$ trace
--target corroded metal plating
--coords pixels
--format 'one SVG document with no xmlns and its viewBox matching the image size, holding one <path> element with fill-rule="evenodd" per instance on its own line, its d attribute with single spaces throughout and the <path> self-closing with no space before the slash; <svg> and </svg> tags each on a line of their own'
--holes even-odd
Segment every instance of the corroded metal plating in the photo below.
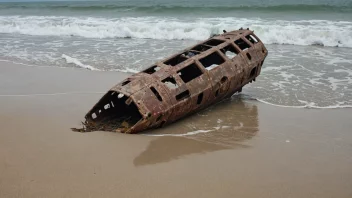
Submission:
<svg viewBox="0 0 352 198">
<path fill-rule="evenodd" d="M 260 74 L 262 65 L 268 53 L 268 51 L 258 37 L 250 30 L 241 29 L 235 31 L 227 32 L 223 34 L 214 36 L 205 41 L 186 49 L 180 53 L 158 62 L 154 65 L 143 71 L 133 75 L 111 88 L 109 92 L 87 113 L 85 125 L 90 130 L 98 130 L 117 131 L 127 133 L 136 133 L 148 129 L 161 127 L 207 107 L 242 90 L 243 86 L 252 81 Z M 233 55 L 228 56 L 228 52 Z"/>
</svg>

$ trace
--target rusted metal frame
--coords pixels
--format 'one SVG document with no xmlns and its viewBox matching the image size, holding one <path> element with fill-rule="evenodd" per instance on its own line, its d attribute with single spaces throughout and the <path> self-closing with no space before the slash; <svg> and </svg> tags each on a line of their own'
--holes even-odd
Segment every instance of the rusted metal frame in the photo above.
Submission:
<svg viewBox="0 0 352 198">
<path fill-rule="evenodd" d="M 211 83 L 211 91 L 212 89 L 210 96 L 207 100 L 206 106 L 212 103 L 219 98 L 222 98 L 218 96 L 215 96 L 215 92 L 219 89 L 218 84 L 223 76 L 223 68 L 222 68 L 224 65 L 229 63 L 228 60 L 228 58 L 218 49 L 221 48 L 225 47 L 230 43 L 226 42 L 216 47 L 210 52 L 206 54 L 202 54 L 202 55 L 198 57 L 198 63 L 201 67 L 204 72 L 208 75 L 209 82 Z M 208 70 L 201 64 L 200 59 L 204 58 L 208 56 L 213 53 L 217 53 L 224 61 L 223 63 L 215 68 Z M 212 70 L 216 71 L 217 70 L 221 70 L 217 72 L 222 74 L 220 78 L 218 79 L 216 79 L 216 83 L 214 83 L 214 77 L 218 77 L 214 74 L 213 74 Z"/>
<path fill-rule="evenodd" d="M 252 62 L 248 59 L 247 54 L 248 53 L 251 55 L 249 56 L 253 56 L 252 50 L 253 44 L 244 37 L 248 35 L 249 34 L 241 34 L 241 37 L 240 37 L 236 39 L 235 40 L 241 39 L 249 45 L 250 47 L 249 49 L 245 50 L 240 49 L 240 53 L 239 54 L 242 58 L 242 62 L 241 66 L 243 74 L 243 78 L 244 78 L 241 84 L 241 86 L 243 86 L 249 82 L 250 80 L 248 79 L 250 72 L 253 67 L 253 66 Z M 239 48 L 234 42 L 233 44 Z"/>
<path fill-rule="evenodd" d="M 238 53 L 233 59 L 239 62 L 239 64 L 233 63 L 237 71 L 236 72 L 235 78 L 237 78 L 239 73 L 240 74 L 241 78 L 244 78 L 244 73 L 247 73 L 246 69 L 247 68 L 243 66 L 243 63 L 247 65 L 248 63 L 248 62 L 247 58 L 243 56 L 243 53 L 246 51 L 241 50 L 235 43 L 235 41 L 241 39 L 242 37 L 242 35 L 241 34 L 236 37 L 232 39 L 231 40 L 230 44 L 238 51 Z M 241 83 L 239 83 L 237 87 L 234 89 L 236 90 L 240 89 L 245 83 L 245 81 L 241 79 L 239 80 L 243 82 Z"/>
<path fill-rule="evenodd" d="M 241 68 L 239 68 L 240 63 L 243 62 L 243 59 L 241 55 L 240 57 L 241 49 L 234 43 L 235 39 L 231 39 L 230 41 L 229 39 L 229 44 L 226 46 L 230 46 L 234 48 L 237 53 L 236 52 L 236 56 L 231 59 L 229 58 L 225 55 L 225 57 L 231 66 L 230 66 L 233 72 L 233 74 L 230 78 L 229 80 L 230 82 L 229 90 L 225 97 L 228 97 L 232 95 L 239 90 L 242 86 L 237 82 L 241 81 L 241 78 L 239 77 L 243 76 L 238 74 L 241 74 Z"/>
<path fill-rule="evenodd" d="M 242 35 L 240 34 L 231 39 L 225 40 L 224 40 L 221 38 L 217 38 L 217 37 L 209 39 L 208 40 L 203 42 L 204 43 L 212 39 L 222 40 L 225 41 L 225 42 L 217 46 L 213 46 L 212 48 L 217 48 L 217 50 L 216 50 L 225 61 L 222 65 L 225 64 L 232 64 L 228 62 L 228 57 L 223 54 L 219 49 L 221 49 L 229 45 L 229 44 L 233 46 L 239 53 L 238 52 L 237 56 L 243 51 L 233 42 L 241 38 L 245 40 L 245 42 L 249 44 L 252 48 L 251 42 L 246 42 L 248 40 L 244 37 L 251 33 L 252 32 L 247 33 L 249 34 L 243 35 L 242 33 Z M 200 56 L 200 54 L 198 54 L 196 58 L 198 59 L 197 63 L 200 64 L 199 59 L 203 58 L 214 52 L 214 51 L 209 50 L 205 55 Z M 207 70 L 203 67 L 201 67 L 208 75 L 211 80 L 209 81 L 212 82 L 212 78 L 209 75 L 211 70 L 209 71 Z M 212 90 L 214 93 L 214 84 L 212 84 Z M 190 48 L 191 49 L 196 46 L 203 43 L 200 43 Z M 247 59 L 243 58 L 241 59 L 246 60 Z M 233 78 L 235 76 L 233 76 L 229 78 Z M 221 67 L 221 65 L 217 66 L 220 67 Z M 243 61 L 245 62 L 247 61 Z M 246 73 L 248 73 L 247 71 Z"/>
<path fill-rule="evenodd" d="M 264 46 L 261 42 L 259 42 L 255 44 L 255 48 L 257 49 L 257 53 L 258 57 L 261 56 L 259 57 L 263 59 L 260 63 L 260 67 L 259 67 L 257 72 L 257 76 L 260 75 L 261 71 L 264 61 L 264 60 L 266 57 L 268 53 L 267 52 L 267 51 Z"/>
<path fill-rule="evenodd" d="M 212 93 L 212 90 L 211 81 L 207 72 L 207 71 L 199 61 L 197 58 L 194 63 L 202 73 L 202 75 L 198 77 L 187 83 L 186 84 L 186 85 L 191 93 L 191 97 L 189 99 L 191 104 L 194 104 L 194 106 L 190 108 L 188 114 L 191 114 L 196 111 L 206 106 L 207 106 L 207 104 L 208 100 Z M 203 93 L 203 96 L 200 104 L 197 104 L 198 96 Z"/>
<path fill-rule="evenodd" d="M 256 67 L 257 68 L 256 71 L 255 75 L 250 79 L 248 80 L 250 81 L 254 80 L 258 75 L 257 73 L 261 66 L 261 60 L 260 62 L 261 57 L 259 56 L 258 55 L 257 51 L 258 51 L 256 47 L 255 47 L 257 43 L 253 43 L 249 41 L 246 37 L 246 36 L 251 35 L 253 35 L 253 32 L 251 32 L 244 36 L 244 41 L 248 43 L 251 46 L 249 50 L 248 51 L 252 57 L 252 59 L 254 58 L 256 59 L 252 61 L 248 61 L 249 67 L 250 65 L 249 70 L 251 74 L 252 69 Z"/>
<path fill-rule="evenodd" d="M 152 85 L 152 81 L 148 80 L 149 79 L 151 78 L 149 74 L 147 77 L 147 74 L 140 73 L 139 75 L 134 75 L 121 82 L 116 86 L 112 87 L 114 88 L 109 89 L 118 93 L 124 94 L 126 96 L 130 98 L 136 93 L 140 90 L 141 90 L 145 87 L 150 85 L 151 83 Z M 136 86 L 132 87 L 130 87 L 130 83 L 135 83 L 134 79 L 140 81 L 142 79 L 136 77 L 138 76 L 142 76 L 145 78 L 142 78 L 147 80 L 143 81 L 147 83 L 142 86 L 138 86 L 138 89 L 136 89 Z M 131 82 L 128 84 L 124 86 L 118 86 L 122 83 L 127 80 L 130 80 Z M 133 92 L 129 92 L 129 90 L 133 90 Z M 133 98 L 131 99 L 135 102 L 138 102 L 134 100 L 133 99 Z"/>
<path fill-rule="evenodd" d="M 202 75 L 196 78 L 189 82 L 184 84 L 190 92 L 190 97 L 186 99 L 185 99 L 183 103 L 185 103 L 190 106 L 185 111 L 181 111 L 186 108 L 180 103 L 176 104 L 173 108 L 177 108 L 177 109 L 174 114 L 170 117 L 174 118 L 169 122 L 173 122 L 177 120 L 182 117 L 182 113 L 184 113 L 184 116 L 194 113 L 194 112 L 204 108 L 208 106 L 208 98 L 210 98 L 206 96 L 213 94 L 211 83 L 208 89 L 204 89 L 203 92 L 195 91 L 193 90 L 194 85 L 192 86 L 191 84 L 198 80 L 206 78 L 205 79 L 209 82 L 211 82 L 208 75 L 209 75 L 208 70 L 205 69 L 203 65 L 199 62 L 199 58 L 195 58 L 194 62 L 190 62 L 181 66 L 179 66 L 178 70 L 182 70 L 181 69 L 190 65 L 194 63 L 202 72 Z M 202 103 L 198 105 L 196 103 L 196 99 L 200 93 L 203 93 L 203 98 Z M 196 83 L 194 84 L 198 84 L 200 83 Z M 193 109 L 192 107 L 193 104 Z"/>
<path fill-rule="evenodd" d="M 256 73 L 256 77 L 259 76 L 259 75 L 261 71 L 262 66 L 264 62 L 264 60 L 267 55 L 267 54 L 264 49 L 262 45 L 262 43 L 258 43 L 260 42 L 254 44 L 254 47 L 256 51 L 257 56 L 259 61 L 257 65 L 258 65 L 257 68 L 258 66 Z"/>
<path fill-rule="evenodd" d="M 230 39 L 234 41 L 237 40 L 241 37 L 242 37 L 243 34 L 247 32 L 249 32 L 249 30 L 242 30 L 239 34 L 235 34 L 227 33 L 227 35 L 233 35 L 233 37 L 234 38 Z M 221 38 L 224 36 L 219 35 L 221 36 L 214 37 L 217 38 Z"/>
<path fill-rule="evenodd" d="M 202 76 L 196 77 L 198 78 L 202 78 L 203 75 L 206 74 L 208 78 L 207 77 L 207 81 L 210 81 L 208 71 L 201 65 L 199 61 L 200 57 L 199 54 L 194 56 L 175 66 L 173 66 L 177 68 L 177 70 L 180 70 L 194 63 L 198 68 L 198 69 L 202 71 Z M 181 82 L 185 85 L 187 89 L 190 93 L 190 97 L 187 99 L 185 100 L 190 100 L 191 103 L 195 101 L 195 96 L 199 97 L 198 96 L 198 94 L 206 92 L 206 91 L 194 93 L 194 89 L 190 86 L 189 85 L 190 82 L 186 83 L 183 83 L 183 82 L 177 74 L 174 78 L 177 82 Z M 206 56 L 214 52 L 214 50 L 210 50 L 210 48 L 208 53 L 207 51 L 205 56 Z M 221 47 L 221 45 L 225 46 L 228 45 L 226 40 L 220 39 L 225 42 L 222 44 L 220 44 Z M 208 99 L 205 94 L 205 98 L 204 96 L 203 100 L 207 100 Z M 216 48 L 216 46 L 211 46 L 210 45 L 211 49 Z M 179 92 L 184 91 L 186 90 L 181 88 L 181 91 L 176 91 Z M 205 40 L 205 42 L 195 45 L 194 47 L 200 44 L 202 44 L 206 42 Z M 174 116 L 178 117 L 174 112 L 173 115 Z M 167 59 L 162 62 L 164 62 L 169 59 Z M 187 51 L 186 49 L 183 53 Z M 185 104 L 188 105 L 192 105 L 190 104 Z M 165 65 L 164 63 L 161 64 Z M 182 102 L 185 103 L 187 102 Z M 175 106 L 174 109 L 176 108 Z"/>
<path fill-rule="evenodd" d="M 138 101 L 137 99 L 141 98 L 142 99 L 147 95 L 149 99 L 148 101 L 142 101 L 141 103 L 137 102 L 137 103 L 139 107 L 140 111 L 145 110 L 143 116 L 142 120 L 141 120 L 134 126 L 137 126 L 137 129 L 133 127 L 131 132 L 136 131 L 141 126 L 150 128 L 150 127 L 154 126 L 156 120 L 155 120 L 162 111 L 163 107 L 166 105 L 165 96 L 163 97 L 163 101 L 159 101 L 154 95 L 154 94 L 150 89 L 151 86 L 148 86 L 141 90 L 135 94 L 134 94 L 133 98 Z M 157 87 L 155 83 L 153 86 Z M 160 93 L 160 89 L 158 89 L 159 94 Z"/>
<path fill-rule="evenodd" d="M 179 105 L 178 104 L 178 102 L 171 95 L 175 96 L 175 92 L 176 93 L 184 87 L 182 79 L 176 74 L 176 71 L 179 70 L 179 66 L 182 65 L 183 65 L 188 63 L 192 61 L 188 59 L 179 64 L 175 65 L 176 66 L 166 65 L 164 62 L 175 57 L 179 55 L 180 53 L 177 54 L 177 55 L 159 62 L 158 63 L 161 67 L 161 72 L 166 71 L 163 73 L 167 74 L 166 73 L 170 75 L 168 75 L 162 76 L 166 78 L 168 77 L 166 76 L 172 76 L 175 80 L 178 86 L 179 87 L 172 90 L 168 90 L 170 102 L 172 104 L 169 104 L 165 110 L 165 112 L 169 112 L 169 113 L 168 117 L 163 119 L 164 122 L 169 123 L 175 113 L 174 114 L 175 106 Z M 162 84 L 161 80 L 163 80 L 161 76 L 159 76 L 159 79 Z"/>
<path fill-rule="evenodd" d="M 176 72 L 194 63 L 198 68 L 198 69 L 202 71 L 202 75 L 196 78 L 203 78 L 201 77 L 205 74 L 207 75 L 206 71 L 208 71 L 202 66 L 201 66 L 198 60 L 199 58 L 199 54 L 194 56 L 175 66 L 174 66 L 176 70 L 177 67 L 177 71 Z M 186 83 L 183 82 L 179 76 L 177 74 L 173 76 L 176 81 L 176 82 L 180 82 L 185 85 L 179 85 L 181 88 L 175 91 L 179 93 L 183 91 L 187 90 L 190 92 L 190 96 L 187 100 L 186 98 L 187 101 L 183 101 L 183 103 L 191 103 L 185 105 L 191 105 L 192 101 L 194 101 L 195 96 L 201 93 L 201 92 L 194 93 L 193 89 L 189 85 L 190 82 Z M 179 112 L 177 106 L 178 106 L 180 102 L 177 102 L 172 108 Z M 216 46 L 208 46 L 211 47 L 207 53 L 206 51 L 206 54 L 210 54 L 212 51 L 211 49 L 215 47 Z M 173 116 L 177 117 L 177 112 L 172 114 L 174 115 Z M 200 43 L 199 43 L 193 47 L 204 43 L 207 41 Z M 190 50 L 184 50 L 182 53 L 183 53 Z M 208 76 L 207 81 L 209 81 L 209 77 Z M 188 89 L 183 88 L 181 87 L 185 87 Z M 205 99 L 206 101 L 206 98 L 203 98 L 203 100 Z M 190 102 L 186 102 L 189 100 L 190 100 Z M 168 59 L 167 59 L 162 62 L 164 62 Z M 188 48 L 190 49 L 194 48 L 192 47 L 193 48 Z M 226 42 L 225 39 L 224 42 Z M 194 80 L 193 78 L 192 82 Z M 165 65 L 164 63 L 162 64 Z"/>
<path fill-rule="evenodd" d="M 165 62 L 178 56 L 182 54 L 183 52 L 182 50 L 181 52 L 177 52 L 177 53 L 171 56 L 161 60 L 162 61 L 157 62 L 160 64 L 164 66 L 173 67 L 177 66 L 175 65 L 169 65 L 165 64 Z M 189 59 L 185 60 L 186 61 Z"/>
<path fill-rule="evenodd" d="M 175 108 L 178 104 L 178 100 L 177 102 L 175 98 L 176 93 L 180 92 L 180 90 L 182 90 L 184 86 L 184 84 L 182 80 L 176 72 L 179 70 L 179 65 L 177 66 L 171 67 L 173 66 L 168 66 L 162 63 L 166 67 L 168 67 L 168 74 L 170 75 L 165 76 L 165 78 L 170 77 L 170 76 L 174 78 L 178 87 L 174 89 L 170 89 L 167 87 L 164 88 L 167 89 L 168 89 L 168 93 L 170 102 L 166 109 L 164 110 L 167 112 L 169 112 L 167 118 L 162 120 L 165 122 L 163 123 L 170 123 L 174 114 Z M 187 64 L 185 63 L 181 63 L 182 65 Z M 160 77 L 160 83 L 162 79 Z M 189 62 L 188 59 L 187 62 Z"/>
<path fill-rule="evenodd" d="M 160 103 L 163 104 L 156 113 L 152 114 L 154 112 L 148 107 L 146 107 L 145 103 L 146 101 L 141 102 L 138 106 L 142 106 L 143 104 L 144 109 L 151 113 L 150 119 L 149 120 L 145 113 L 144 116 L 143 121 L 140 121 L 134 125 L 138 127 L 129 132 L 133 132 L 132 133 L 139 131 L 139 129 L 145 129 L 145 127 L 150 128 L 155 128 L 160 126 L 160 125 L 165 123 L 170 118 L 172 113 L 170 108 L 168 108 L 170 103 L 171 102 L 172 102 L 171 98 L 168 93 L 168 87 L 164 85 L 165 84 L 161 82 L 162 79 L 158 77 L 155 77 L 155 84 L 151 84 L 154 86 L 158 87 L 158 93 L 162 95 L 163 99 L 163 101 L 157 101 L 154 96 L 152 97 L 156 103 L 160 105 Z M 150 85 L 146 87 L 145 88 L 148 92 L 151 86 Z M 159 120 L 156 119 L 160 116 L 161 113 L 163 117 Z M 148 126 L 143 126 L 143 122 Z M 164 90 L 166 94 L 165 95 L 163 91 L 161 90 Z M 158 83 L 161 86 L 157 86 Z M 164 100 L 167 98 L 169 100 Z M 150 105 L 148 106 L 152 106 L 154 105 Z M 172 69 L 174 68 L 169 68 Z M 159 88 L 162 87 L 164 88 Z"/>
<path fill-rule="evenodd" d="M 139 130 L 134 127 L 139 127 L 145 125 L 147 121 L 149 109 L 144 105 L 144 102 L 142 102 L 135 96 L 141 93 L 139 92 L 144 89 L 150 88 L 154 81 L 151 79 L 153 79 L 152 75 L 143 73 L 138 73 L 123 81 L 116 86 L 111 89 L 113 91 L 118 92 L 116 93 L 121 93 L 128 97 L 130 101 L 128 102 L 130 103 L 133 101 L 136 106 L 137 106 L 138 110 L 142 117 L 142 119 L 140 120 L 133 126 L 126 131 L 124 132 L 129 133 Z M 138 83 L 134 80 L 142 81 L 140 80 L 142 79 L 137 77 L 142 77 L 143 81 L 144 79 L 145 84 L 132 86 L 134 83 Z M 124 86 L 119 86 L 124 82 L 127 80 L 131 81 L 130 82 L 130 83 Z M 133 91 L 132 94 L 128 92 L 129 90 Z M 130 105 L 128 104 L 126 103 L 126 105 Z"/>
<path fill-rule="evenodd" d="M 112 88 L 111 88 L 112 90 L 121 91 L 125 93 L 129 93 L 127 94 L 130 95 L 141 89 L 146 86 L 150 84 L 151 84 L 151 81 L 149 80 L 150 76 L 151 75 L 147 74 L 140 72 L 142 73 L 139 73 L 135 74 L 121 82 Z M 120 85 L 125 81 L 128 80 L 131 82 L 123 86 Z M 149 84 L 145 84 L 148 83 L 150 83 Z M 137 79 L 139 80 L 134 80 Z"/>
<path fill-rule="evenodd" d="M 253 31 L 245 31 L 247 32 L 241 34 L 233 39 L 232 38 L 233 41 L 232 45 L 240 52 L 234 59 L 236 61 L 241 63 L 242 64 L 233 63 L 238 66 L 237 70 L 238 72 L 236 73 L 240 73 L 243 75 L 239 75 L 244 79 L 242 83 L 238 83 L 234 82 L 233 83 L 232 87 L 229 89 L 231 89 L 233 93 L 229 93 L 228 96 L 229 96 L 236 92 L 237 91 L 241 91 L 243 85 L 244 86 L 249 81 L 251 81 L 246 78 L 249 76 L 250 72 L 245 65 L 249 66 L 253 67 L 252 66 L 247 59 L 247 58 L 244 54 L 243 50 L 240 49 L 234 42 L 235 41 L 241 38 L 248 44 L 252 47 L 256 45 L 254 44 L 253 44 L 246 39 L 245 37 L 249 35 L 251 35 L 255 36 L 256 39 L 258 39 L 258 44 L 260 43 L 262 46 L 262 43 L 258 38 L 257 36 L 253 34 Z M 262 58 L 257 55 L 257 58 Z M 257 76 L 260 74 L 258 73 L 255 75 Z M 241 79 L 236 79 L 239 80 Z"/>
<path fill-rule="evenodd" d="M 224 35 L 225 39 L 231 39 L 232 39 L 238 35 L 239 34 L 231 33 L 226 33 L 226 35 Z M 228 38 L 228 36 L 229 36 L 229 37 Z M 232 37 L 233 38 L 231 38 L 231 37 Z"/>
<path fill-rule="evenodd" d="M 161 77 L 156 75 L 152 75 L 154 82 L 153 86 L 155 87 L 156 85 L 157 89 L 157 90 L 163 99 L 162 104 L 163 102 L 163 108 L 159 111 L 155 113 L 154 113 L 153 117 L 155 118 L 150 125 L 152 127 L 156 127 L 160 125 L 163 121 L 168 119 L 168 118 L 171 114 L 168 109 L 169 104 L 172 103 L 172 102 L 169 89 L 162 81 L 163 79 L 168 77 L 168 75 L 163 76 Z M 165 69 L 168 70 L 164 73 L 167 74 L 168 74 L 169 68 Z M 159 116 L 161 118 L 158 120 Z"/>
<path fill-rule="evenodd" d="M 141 73 L 133 75 L 120 83 L 111 89 L 112 92 L 121 93 L 129 98 L 124 102 L 128 104 L 135 103 L 142 118 L 129 129 L 129 133 L 137 132 L 147 128 L 157 127 L 162 124 L 176 121 L 180 118 L 206 107 L 211 104 L 231 95 L 243 87 L 247 83 L 259 75 L 263 60 L 267 55 L 267 51 L 260 39 L 249 30 L 240 30 L 229 34 L 225 34 L 208 39 L 170 57 L 156 63 L 148 68 L 155 66 L 161 68 L 157 71 L 150 71 L 153 73 Z M 221 44 L 212 46 L 196 55 L 172 66 L 163 63 L 190 50 L 197 46 L 205 43 L 212 39 L 224 41 Z M 212 53 L 216 53 L 225 62 L 209 70 L 201 64 L 200 59 L 207 57 Z M 193 64 L 203 73 L 185 81 L 178 75 L 178 71 Z M 230 59 L 220 49 L 229 46 L 234 48 L 237 54 L 234 58 Z M 242 51 L 234 42 L 240 38 L 249 45 L 248 51 Z M 162 80 L 172 76 L 178 86 L 174 89 L 166 85 Z M 189 93 L 188 97 L 180 101 L 175 98 L 177 94 L 181 93 L 187 89 Z M 105 102 L 103 97 L 91 111 L 97 111 Z M 250 34 L 257 39 L 258 43 L 252 43 L 246 37 Z M 200 93 L 202 93 L 202 100 L 200 104 L 197 99 Z M 251 70 L 257 66 L 256 73 L 251 75 Z M 123 84 L 127 80 L 132 81 L 124 87 Z M 251 60 L 248 60 L 246 53 L 249 53 Z M 152 86 L 156 90 L 150 90 Z M 220 90 L 216 96 L 217 90 Z"/>
<path fill-rule="evenodd" d="M 209 83 L 209 89 L 204 90 L 203 93 L 203 98 L 201 106 L 201 108 L 208 105 L 210 98 L 211 100 L 211 95 L 213 92 L 213 87 L 211 81 L 211 77 L 207 69 L 203 66 L 199 60 L 199 58 L 198 57 L 195 61 L 195 63 L 198 67 L 203 73 L 203 74 L 207 79 Z"/>
<path fill-rule="evenodd" d="M 211 40 L 215 39 L 217 40 L 221 40 L 226 42 L 226 39 L 224 39 L 221 37 L 213 37 L 211 38 L 210 38 L 201 42 L 198 43 L 192 46 L 187 48 L 184 50 L 183 49 L 183 53 L 189 51 L 195 47 L 202 44 L 207 46 L 212 48 L 209 49 L 205 51 L 207 51 L 210 50 L 215 47 L 217 46 L 212 46 L 204 44 L 205 43 L 206 43 Z M 203 54 L 205 52 L 204 50 Z M 196 56 L 198 56 L 197 54 Z"/>
<path fill-rule="evenodd" d="M 257 55 L 259 58 L 260 59 L 262 58 L 263 59 L 260 63 L 260 67 L 258 68 L 257 73 L 256 75 L 258 76 L 260 74 L 261 70 L 264 60 L 268 54 L 268 52 L 260 38 L 257 35 L 256 36 L 252 30 L 250 34 L 251 35 L 256 38 L 256 39 L 258 42 L 254 44 L 254 48 L 257 49 Z"/>
<path fill-rule="evenodd" d="M 174 72 L 175 73 L 174 77 L 177 82 L 180 82 L 179 88 L 173 90 L 173 95 L 175 96 L 171 99 L 175 101 L 174 105 L 173 105 L 169 108 L 173 109 L 172 115 L 170 116 L 171 118 L 168 122 L 172 122 L 176 120 L 181 117 L 184 112 L 189 110 L 192 106 L 192 102 L 191 98 L 194 97 L 194 93 L 192 93 L 193 89 L 187 85 L 192 82 L 185 83 L 177 73 L 180 70 L 196 62 L 195 61 L 194 59 L 193 59 L 185 63 L 178 65 Z M 188 90 L 190 95 L 188 98 L 178 101 L 175 99 L 176 95 L 180 94 Z M 196 79 L 201 77 L 204 73 L 202 75 L 196 78 Z M 199 65 L 196 65 L 198 68 L 199 69 Z"/>
<path fill-rule="evenodd" d="M 163 118 L 155 125 L 157 125 L 163 122 L 168 124 L 168 122 L 172 116 L 173 112 L 173 108 L 172 107 L 176 105 L 177 102 L 175 101 L 171 95 L 175 95 L 173 93 L 182 86 L 182 80 L 176 74 L 179 65 L 189 61 L 190 60 L 186 60 L 186 61 L 174 66 L 167 65 L 162 62 L 158 62 L 158 64 L 161 68 L 159 72 L 157 74 L 153 75 L 156 76 L 155 80 L 163 86 L 165 92 L 168 96 L 169 101 L 163 112 Z M 176 83 L 179 87 L 174 90 L 169 89 L 162 81 L 161 83 L 162 80 L 170 76 L 174 78 L 176 82 Z M 159 75 L 161 74 L 167 74 L 165 75 Z"/>
<path fill-rule="evenodd" d="M 226 97 L 226 96 L 230 89 L 232 79 L 233 79 L 236 74 L 236 68 L 234 68 L 234 66 L 231 59 L 230 59 L 223 53 L 222 53 L 220 49 L 217 49 L 218 52 L 222 57 L 225 61 L 223 64 L 224 64 L 224 66 L 220 66 L 218 67 L 221 72 L 223 75 L 222 75 L 220 80 L 221 80 L 225 77 L 226 77 L 228 82 L 225 82 L 228 84 L 226 85 L 221 84 L 221 86 L 227 86 L 226 91 L 221 94 L 221 96 L 218 96 L 219 100 L 224 99 L 222 98 Z"/>
<path fill-rule="evenodd" d="M 261 39 L 254 34 L 254 31 L 250 31 L 251 33 L 250 34 L 256 38 L 258 42 L 258 43 L 262 43 Z"/>
<path fill-rule="evenodd" d="M 138 127 L 142 127 L 144 125 L 141 123 L 145 123 L 146 126 L 147 119 L 149 115 L 148 114 L 148 110 L 146 106 L 145 106 L 143 102 L 139 102 L 138 98 L 135 97 L 136 95 L 140 90 L 139 91 L 134 93 L 135 94 L 130 95 L 129 98 L 132 98 L 133 101 L 137 107 L 139 112 L 142 116 L 142 119 L 140 120 L 133 126 L 126 131 L 124 132 L 127 133 L 133 133 L 134 131 L 138 131 Z"/>
<path fill-rule="evenodd" d="M 226 45 L 226 44 L 228 41 L 229 40 L 221 39 L 217 39 L 215 40 L 220 40 L 225 42 L 217 46 L 214 46 L 207 45 L 203 44 L 205 43 L 210 40 L 211 40 L 213 39 L 209 39 L 205 41 L 197 44 L 198 45 L 195 45 L 190 48 L 188 48 L 181 53 L 184 53 L 190 51 L 196 51 L 194 50 L 190 50 L 197 46 L 201 44 L 202 44 L 206 46 L 211 47 L 211 48 L 203 52 L 192 57 L 188 59 L 189 61 L 189 59 L 198 60 L 200 56 L 201 55 L 205 53 L 209 55 L 210 54 L 211 54 L 212 49 L 218 48 L 219 46 Z"/>
</svg>

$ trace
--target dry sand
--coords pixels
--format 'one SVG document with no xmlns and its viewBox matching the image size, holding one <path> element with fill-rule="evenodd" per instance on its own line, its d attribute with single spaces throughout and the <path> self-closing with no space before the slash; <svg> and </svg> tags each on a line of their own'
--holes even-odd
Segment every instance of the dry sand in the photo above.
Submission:
<svg viewBox="0 0 352 198">
<path fill-rule="evenodd" d="M 0 197 L 176 197 L 199 197 L 284 198 L 288 197 L 311 198 L 352 198 L 352 109 L 342 109 L 324 110 L 281 108 L 241 99 L 237 97 L 219 104 L 200 113 L 159 130 L 155 130 L 141 135 L 130 135 L 106 132 L 77 133 L 70 130 L 71 127 L 77 127 L 90 107 L 112 86 L 128 75 L 115 72 L 94 72 L 74 69 L 42 67 L 30 67 L 0 62 Z M 160 134 L 171 134 L 164 137 Z"/>
</svg>

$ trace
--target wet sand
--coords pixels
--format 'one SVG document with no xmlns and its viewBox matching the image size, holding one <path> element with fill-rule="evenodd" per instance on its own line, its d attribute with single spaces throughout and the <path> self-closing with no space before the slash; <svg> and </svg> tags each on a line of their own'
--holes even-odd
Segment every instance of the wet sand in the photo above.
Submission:
<svg viewBox="0 0 352 198">
<path fill-rule="evenodd" d="M 283 108 L 271 106 L 236 96 L 188 118 L 164 128 L 137 135 L 130 135 L 107 132 L 78 133 L 70 131 L 70 127 L 79 127 L 86 112 L 109 88 L 128 75 L 115 72 L 95 72 L 76 69 L 22 66 L 0 61 L 0 197 L 167 197 L 205 197 L 280 198 L 284 197 L 317 198 L 352 198 L 352 109 L 303 109 Z"/>
</svg>

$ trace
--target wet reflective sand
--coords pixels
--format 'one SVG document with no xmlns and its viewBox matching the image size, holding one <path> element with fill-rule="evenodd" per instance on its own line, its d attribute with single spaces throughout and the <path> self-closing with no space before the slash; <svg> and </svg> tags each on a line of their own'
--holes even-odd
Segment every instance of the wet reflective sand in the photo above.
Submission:
<svg viewBox="0 0 352 198">
<path fill-rule="evenodd" d="M 147 131 L 144 135 L 159 137 L 158 139 L 152 140 L 146 150 L 139 155 L 134 161 L 134 165 L 139 165 L 152 164 L 162 162 L 166 162 L 187 155 L 197 153 L 205 153 L 220 150 L 240 148 L 251 148 L 249 140 L 256 135 L 258 131 L 258 110 L 256 105 L 251 103 L 247 103 L 238 96 L 232 98 L 221 102 L 204 110 L 201 112 L 191 116 L 162 129 Z M 169 150 L 170 147 L 180 149 Z"/>
<path fill-rule="evenodd" d="M 290 197 L 325 198 L 331 197 L 348 198 L 352 197 L 352 156 L 351 109 L 324 110 L 283 108 L 271 106 L 237 96 L 209 108 L 188 118 L 167 127 L 140 135 L 130 135 L 106 132 L 80 133 L 71 132 L 70 128 L 78 126 L 87 110 L 100 98 L 103 93 L 124 76 L 118 73 L 93 72 L 67 69 L 43 68 L 31 68 L 1 63 L 0 82 L 0 197 L 251 197 L 274 198 Z"/>
</svg>

